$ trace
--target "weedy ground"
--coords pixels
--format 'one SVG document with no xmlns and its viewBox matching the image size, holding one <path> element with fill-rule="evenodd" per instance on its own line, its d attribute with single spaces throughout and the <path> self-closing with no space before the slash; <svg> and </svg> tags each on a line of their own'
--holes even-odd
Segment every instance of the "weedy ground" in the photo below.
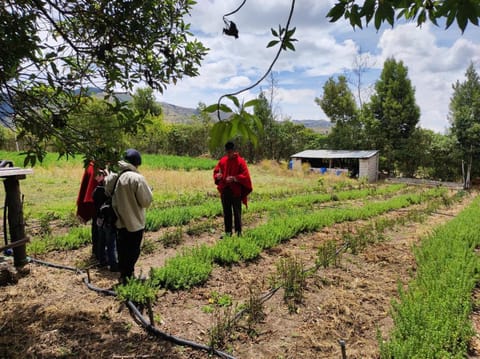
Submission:
<svg viewBox="0 0 480 359">
<path fill-rule="evenodd" d="M 155 326 L 166 333 L 207 345 L 213 344 L 237 358 L 341 358 L 340 340 L 344 342 L 348 358 L 379 358 L 378 338 L 387 337 L 392 325 L 390 314 L 391 300 L 398 297 L 398 285 L 406 285 L 417 269 L 411 248 L 435 227 L 450 220 L 472 201 L 473 193 L 448 207 L 442 207 L 421 221 L 406 221 L 384 231 L 379 240 L 353 253 L 347 250 L 333 262 L 305 276 L 300 275 L 303 269 L 310 268 L 319 262 L 319 248 L 333 239 L 341 242 L 348 232 L 352 237 L 370 224 L 373 220 L 342 222 L 313 233 L 303 234 L 263 252 L 258 259 L 229 266 L 216 266 L 205 284 L 185 290 L 178 291 L 160 290 L 152 307 Z M 18 284 L 0 288 L 0 358 L 210 358 L 210 353 L 176 345 L 148 334 L 132 317 L 127 307 L 114 297 L 101 295 L 87 288 L 84 281 L 86 274 L 47 267 L 31 263 L 22 268 Z M 68 232 L 67 219 L 74 223 L 75 202 L 82 171 L 80 166 L 40 169 L 21 183 L 28 232 L 35 233 L 43 226 L 54 234 Z M 146 233 L 142 254 L 137 265 L 137 275 L 148 276 L 150 268 L 160 266 L 185 248 L 203 244 L 212 245 L 218 242 L 222 229 L 222 219 L 218 217 L 197 221 L 209 223 L 190 235 L 185 228 L 173 235 L 179 228 L 163 228 L 158 231 Z M 154 190 L 156 205 L 176 204 L 179 197 L 187 201 L 202 195 L 217 197 L 210 171 L 177 171 L 155 170 L 146 167 L 141 170 Z M 316 175 L 289 172 L 281 166 L 266 162 L 251 167 L 254 190 L 259 193 L 301 191 L 321 185 L 332 191 L 344 185 L 345 180 L 337 178 L 320 178 Z M 90 264 L 91 247 L 87 245 L 75 250 L 49 252 L 38 256 L 42 261 L 83 268 Z M 93 266 L 89 270 L 90 281 L 100 288 L 110 288 L 116 283 L 118 274 Z M 287 284 L 266 301 L 257 300 L 270 290 L 280 276 Z M 245 210 L 246 228 L 253 228 L 266 220 L 264 216 L 249 215 Z M 401 218 L 409 211 L 399 210 L 384 214 L 385 218 Z M 476 336 L 471 344 L 471 354 L 474 358 L 480 347 Z M 247 310 L 247 314 L 233 324 L 231 320 L 239 310 Z M 476 325 L 480 320 L 474 315 L 473 321 Z"/>
</svg>

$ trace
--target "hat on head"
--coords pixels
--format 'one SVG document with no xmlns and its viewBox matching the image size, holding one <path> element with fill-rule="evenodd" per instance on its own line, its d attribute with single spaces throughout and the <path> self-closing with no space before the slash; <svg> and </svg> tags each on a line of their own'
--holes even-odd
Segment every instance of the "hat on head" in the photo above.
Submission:
<svg viewBox="0 0 480 359">
<path fill-rule="evenodd" d="M 142 162 L 140 153 L 137 150 L 133 149 L 127 149 L 124 155 L 124 160 L 137 167 L 137 166 L 141 165 Z"/>
<path fill-rule="evenodd" d="M 227 142 L 225 145 L 225 150 L 227 151 L 236 149 L 235 148 L 235 144 L 231 141 Z"/>
</svg>

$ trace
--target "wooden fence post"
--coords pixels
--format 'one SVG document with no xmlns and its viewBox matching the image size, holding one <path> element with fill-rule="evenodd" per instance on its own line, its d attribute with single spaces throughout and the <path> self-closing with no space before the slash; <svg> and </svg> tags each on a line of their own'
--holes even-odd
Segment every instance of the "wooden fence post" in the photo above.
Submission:
<svg viewBox="0 0 480 359">
<path fill-rule="evenodd" d="M 16 241 L 20 241 L 25 239 L 25 223 L 24 221 L 19 180 L 18 176 L 7 176 L 4 181 L 5 193 L 6 199 L 5 203 L 8 211 L 8 219 L 10 239 L 12 243 Z M 15 267 L 24 265 L 28 263 L 26 252 L 26 246 L 25 244 L 17 246 L 13 248 L 14 260 Z"/>
</svg>

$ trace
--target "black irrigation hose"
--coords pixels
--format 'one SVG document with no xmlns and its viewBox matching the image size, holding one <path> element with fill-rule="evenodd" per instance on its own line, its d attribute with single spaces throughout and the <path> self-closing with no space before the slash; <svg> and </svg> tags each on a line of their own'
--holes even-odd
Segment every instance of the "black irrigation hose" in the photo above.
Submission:
<svg viewBox="0 0 480 359">
<path fill-rule="evenodd" d="M 223 352 L 217 350 L 211 347 L 193 342 L 174 336 L 168 334 L 159 330 L 159 329 L 147 322 L 147 320 L 143 316 L 135 305 L 131 301 L 127 301 L 128 306 L 137 317 L 146 330 L 160 338 L 165 339 L 179 345 L 192 347 L 196 349 L 204 350 L 217 355 L 220 357 L 230 359 L 235 359 L 235 357 Z"/>
<path fill-rule="evenodd" d="M 236 358 L 227 353 L 217 350 L 214 348 L 188 340 L 168 334 L 160 330 L 148 322 L 135 305 L 134 303 L 128 300 L 126 302 L 131 314 L 135 316 L 134 319 L 137 319 L 144 328 L 146 330 L 150 333 L 160 338 L 171 342 L 178 345 L 191 347 L 191 348 L 199 350 L 207 351 L 216 355 L 221 358 L 232 359 Z M 59 269 L 63 269 L 73 271 L 78 274 L 84 274 L 85 272 L 75 267 L 60 265 L 28 257 L 29 262 Z M 89 282 L 88 278 L 84 278 L 84 282 L 89 289 L 105 295 L 116 296 L 116 292 L 109 289 L 104 289 L 94 286 Z"/>
<path fill-rule="evenodd" d="M 29 257 L 27 257 L 27 261 L 30 262 L 37 264 L 40 264 L 45 266 L 59 269 L 63 269 L 73 271 L 77 273 L 77 274 L 81 274 L 84 272 L 83 271 L 75 267 L 66 266 L 52 263 L 47 262 Z"/>
</svg>

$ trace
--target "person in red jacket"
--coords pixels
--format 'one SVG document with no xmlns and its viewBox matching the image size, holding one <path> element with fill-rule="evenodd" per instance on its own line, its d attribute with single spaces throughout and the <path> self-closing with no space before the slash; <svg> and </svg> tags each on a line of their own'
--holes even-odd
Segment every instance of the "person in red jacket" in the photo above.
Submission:
<svg viewBox="0 0 480 359">
<path fill-rule="evenodd" d="M 247 197 L 252 191 L 252 184 L 248 168 L 246 162 L 235 149 L 234 143 L 230 141 L 225 144 L 225 150 L 226 154 L 220 159 L 213 172 L 214 181 L 221 195 L 221 199 L 223 210 L 225 231 L 225 235 L 232 236 L 232 211 L 234 219 L 234 226 L 236 234 L 240 236 L 242 232 L 242 222 L 241 218 L 242 210 L 242 203 L 247 206 Z"/>
<path fill-rule="evenodd" d="M 103 175 L 97 172 L 93 161 L 91 161 L 85 169 L 82 177 L 79 191 L 76 202 L 77 206 L 77 210 L 76 214 L 78 219 L 83 223 L 86 223 L 91 220 L 92 255 L 98 260 L 100 261 L 100 257 L 98 255 L 98 228 L 96 224 L 96 210 L 93 197 L 93 193 L 95 189 L 103 179 Z"/>
</svg>

